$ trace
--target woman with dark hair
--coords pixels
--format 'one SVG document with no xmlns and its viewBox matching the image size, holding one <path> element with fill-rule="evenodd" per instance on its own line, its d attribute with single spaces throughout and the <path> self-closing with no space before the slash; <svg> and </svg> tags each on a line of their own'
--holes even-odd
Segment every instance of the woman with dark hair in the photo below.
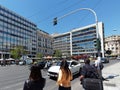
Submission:
<svg viewBox="0 0 120 90">
<path fill-rule="evenodd" d="M 31 67 L 30 72 L 29 79 L 25 81 L 24 85 L 23 90 L 43 90 L 43 89 L 45 85 L 45 79 L 42 77 L 40 68 L 37 66 L 35 65 Z"/>
<path fill-rule="evenodd" d="M 71 81 L 73 77 L 72 78 L 72 74 L 69 68 L 68 69 L 68 64 L 66 60 L 63 60 L 61 63 L 59 72 L 58 76 L 57 83 L 59 86 L 58 90 L 71 90 Z"/>
</svg>

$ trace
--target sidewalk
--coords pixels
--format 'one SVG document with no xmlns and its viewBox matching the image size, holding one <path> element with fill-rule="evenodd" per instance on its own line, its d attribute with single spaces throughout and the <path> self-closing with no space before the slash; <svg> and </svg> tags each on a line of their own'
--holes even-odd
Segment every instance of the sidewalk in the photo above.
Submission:
<svg viewBox="0 0 120 90">
<path fill-rule="evenodd" d="M 105 68 L 102 70 L 102 74 L 105 79 L 106 77 L 108 81 L 103 81 L 104 89 L 105 90 L 120 90 L 120 62 L 118 63 L 117 63 Z"/>
</svg>

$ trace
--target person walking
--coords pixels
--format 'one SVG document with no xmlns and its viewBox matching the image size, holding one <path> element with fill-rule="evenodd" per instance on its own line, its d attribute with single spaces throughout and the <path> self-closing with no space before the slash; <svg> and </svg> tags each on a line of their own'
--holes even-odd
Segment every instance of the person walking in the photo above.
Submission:
<svg viewBox="0 0 120 90">
<path fill-rule="evenodd" d="M 40 68 L 36 65 L 34 65 L 30 68 L 30 72 L 29 79 L 25 81 L 24 85 L 23 90 L 43 90 L 44 86 L 45 86 L 45 82 L 46 80 L 42 77 Z"/>
<path fill-rule="evenodd" d="M 88 83 L 84 82 L 84 81 L 86 78 L 89 79 L 98 79 L 99 78 L 98 74 L 99 75 L 97 72 L 96 68 L 94 66 L 90 65 L 90 61 L 88 58 L 86 61 L 85 59 L 85 64 L 82 69 L 80 77 L 80 80 L 82 85 L 85 90 L 100 90 L 98 89 L 90 89 L 92 88 L 88 85 L 92 84 L 93 83 Z M 89 84 L 87 85 L 85 84 Z M 95 84 L 95 83 L 94 82 L 94 84 Z M 87 86 L 87 87 L 86 88 L 86 86 Z M 94 87 L 94 86 L 93 85 L 93 87 Z"/>
<path fill-rule="evenodd" d="M 95 66 L 99 75 L 99 78 L 101 78 L 101 80 L 106 80 L 102 75 L 102 70 L 104 67 L 103 63 L 101 61 L 101 57 L 98 57 L 98 60 L 95 60 L 94 66 Z"/>
<path fill-rule="evenodd" d="M 59 86 L 58 90 L 71 90 L 71 81 L 73 78 L 72 74 L 68 66 L 68 64 L 66 60 L 63 60 L 61 63 L 59 72 L 58 76 L 57 83 Z"/>
<path fill-rule="evenodd" d="M 100 78 L 102 77 L 102 74 L 100 66 L 102 64 L 101 59 L 101 57 L 98 57 L 98 60 L 95 60 L 95 66 L 99 74 Z"/>
<path fill-rule="evenodd" d="M 81 81 L 85 78 L 97 78 L 98 77 L 96 68 L 93 67 L 95 66 L 90 65 L 90 60 L 89 59 L 85 60 L 85 64 L 82 69 L 80 77 L 81 84 L 83 82 Z M 94 75 L 95 72 L 97 74 L 95 75 Z M 94 73 L 93 73 L 93 72 L 94 72 Z"/>
</svg>

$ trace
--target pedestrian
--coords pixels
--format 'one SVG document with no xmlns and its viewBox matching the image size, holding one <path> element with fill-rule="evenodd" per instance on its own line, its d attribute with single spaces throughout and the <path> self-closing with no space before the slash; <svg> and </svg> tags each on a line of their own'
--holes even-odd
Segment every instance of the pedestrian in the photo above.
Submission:
<svg viewBox="0 0 120 90">
<path fill-rule="evenodd" d="M 46 81 L 42 76 L 40 68 L 36 65 L 34 65 L 30 68 L 30 72 L 29 79 L 25 81 L 24 85 L 23 90 L 43 90 L 43 89 L 45 85 L 45 81 Z"/>
<path fill-rule="evenodd" d="M 95 64 L 94 65 L 96 68 L 99 75 L 99 79 L 100 78 L 103 80 L 105 80 L 105 78 L 103 78 L 102 74 L 102 70 L 104 67 L 103 63 L 101 61 L 101 57 L 97 57 L 99 58 L 96 60 L 95 59 Z"/>
<path fill-rule="evenodd" d="M 59 72 L 58 76 L 57 83 L 59 86 L 58 90 L 71 90 L 71 80 L 73 79 L 72 74 L 68 66 L 68 64 L 66 60 L 63 60 L 61 63 Z"/>
<path fill-rule="evenodd" d="M 91 89 L 87 89 L 91 87 L 87 86 L 89 87 L 84 87 L 88 85 L 85 85 L 86 83 L 84 83 L 84 79 L 88 78 L 92 79 L 90 78 L 94 79 L 98 79 L 99 78 L 96 68 L 91 65 L 90 64 L 90 60 L 88 58 L 86 61 L 85 59 L 85 64 L 82 69 L 80 77 L 80 80 L 82 85 L 85 90 L 93 90 Z M 88 84 L 89 83 L 87 83 L 87 84 Z M 91 84 L 91 83 L 90 82 L 90 84 Z M 96 90 L 97 90 L 97 89 L 96 88 Z"/>
<path fill-rule="evenodd" d="M 96 68 L 94 68 L 94 66 L 90 65 L 90 60 L 88 59 L 85 60 L 85 65 L 83 66 L 82 71 L 81 71 L 80 80 L 82 84 L 82 81 L 84 78 L 97 78 L 98 77 L 97 70 Z M 94 74 L 96 74 L 95 76 Z M 94 72 L 94 73 L 93 72 Z M 92 75 L 93 74 L 93 75 Z M 96 76 L 97 75 L 97 76 Z"/>
</svg>

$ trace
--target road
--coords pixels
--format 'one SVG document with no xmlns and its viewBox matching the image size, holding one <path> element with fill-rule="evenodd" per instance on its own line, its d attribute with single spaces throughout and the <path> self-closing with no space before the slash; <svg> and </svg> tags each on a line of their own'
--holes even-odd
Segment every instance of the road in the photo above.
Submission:
<svg viewBox="0 0 120 90">
<path fill-rule="evenodd" d="M 12 66 L 0 66 L 0 90 L 24 90 L 22 89 L 23 87 L 24 81 L 28 78 L 29 74 L 29 67 L 27 66 L 12 65 L 10 65 Z M 42 74 L 45 79 L 46 77 L 46 84 L 44 90 L 57 90 L 57 88 L 58 88 L 56 84 L 56 80 L 52 79 L 49 79 L 49 78 L 46 73 L 48 72 L 42 70 Z M 80 84 L 79 77 L 76 76 L 72 82 L 71 81 L 72 85 L 72 90 L 82 90 L 82 88 Z M 104 64 L 105 66 L 106 67 L 112 64 L 119 62 L 120 61 L 115 60 L 111 60 L 109 64 Z"/>
</svg>

